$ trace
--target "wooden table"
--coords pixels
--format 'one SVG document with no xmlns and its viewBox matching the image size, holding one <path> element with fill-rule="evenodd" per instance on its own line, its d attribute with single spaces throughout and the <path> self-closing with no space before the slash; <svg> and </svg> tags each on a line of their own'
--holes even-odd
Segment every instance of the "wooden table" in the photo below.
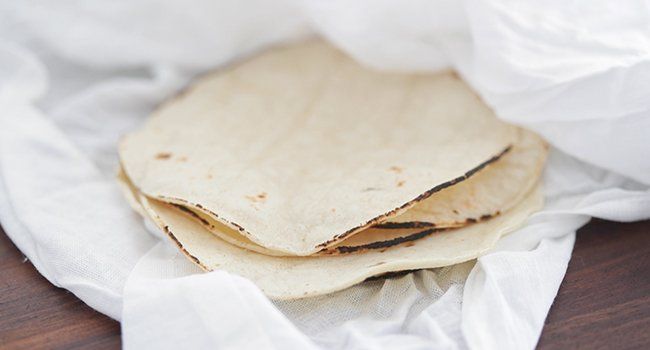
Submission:
<svg viewBox="0 0 650 350">
<path fill-rule="evenodd" d="M 579 231 L 573 256 L 558 295 L 548 317 L 539 345 L 539 349 L 650 349 L 650 221 L 627 224 L 621 224 L 595 220 Z M 120 329 L 118 323 L 94 311 L 70 293 L 49 284 L 22 255 L 0 228 L 0 349 L 66 348 L 118 349 L 120 345 Z"/>
</svg>

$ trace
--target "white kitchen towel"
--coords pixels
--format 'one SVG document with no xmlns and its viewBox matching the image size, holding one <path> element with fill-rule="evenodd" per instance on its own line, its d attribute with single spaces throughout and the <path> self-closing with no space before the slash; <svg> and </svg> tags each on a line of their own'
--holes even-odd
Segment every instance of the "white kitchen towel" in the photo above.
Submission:
<svg viewBox="0 0 650 350">
<path fill-rule="evenodd" d="M 71 0 L 55 2 L 0 1 L 0 220 L 8 235 L 43 275 L 56 285 L 68 289 L 94 308 L 122 322 L 125 348 L 215 347 L 220 348 L 410 348 L 473 349 L 534 348 L 570 257 L 575 231 L 593 216 L 622 222 L 650 218 L 650 99 L 650 6 L 644 0 L 612 4 L 606 1 L 561 2 L 445 1 L 225 1 L 221 0 L 108 2 Z M 289 302 L 270 302 L 250 282 L 223 272 L 201 274 L 165 241 L 151 235 L 124 201 L 113 179 L 117 161 L 115 147 L 120 135 L 137 127 L 155 105 L 176 92 L 195 76 L 272 45 L 299 40 L 320 35 L 372 68 L 407 71 L 430 71 L 454 67 L 504 119 L 537 130 L 554 145 L 544 176 L 546 205 L 524 228 L 502 239 L 493 251 L 474 262 L 365 283 L 328 296 Z"/>
</svg>

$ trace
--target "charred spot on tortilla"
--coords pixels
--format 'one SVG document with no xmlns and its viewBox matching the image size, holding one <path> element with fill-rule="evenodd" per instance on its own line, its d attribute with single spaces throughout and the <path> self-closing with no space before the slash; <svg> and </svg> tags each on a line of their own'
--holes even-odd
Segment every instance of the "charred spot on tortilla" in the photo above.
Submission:
<svg viewBox="0 0 650 350">
<path fill-rule="evenodd" d="M 262 192 L 256 195 L 249 195 L 245 196 L 245 198 L 254 203 L 256 203 L 265 202 L 267 198 L 267 194 L 266 192 Z"/>
<path fill-rule="evenodd" d="M 435 223 L 419 221 L 406 221 L 404 222 L 386 222 L 375 225 L 373 228 L 382 229 L 398 229 L 419 228 L 434 227 L 437 225 Z M 488 220 L 498 215 L 500 215 L 500 211 L 496 211 L 495 213 L 481 215 L 478 219 L 474 218 L 468 218 L 463 222 L 458 222 L 450 226 L 444 228 L 451 228 L 465 224 L 470 224 Z M 454 209 L 454 211 L 457 215 L 457 210 Z"/>
<path fill-rule="evenodd" d="M 400 167 L 396 166 L 392 166 L 388 169 L 391 171 L 397 173 L 402 173 L 403 169 Z"/>
<path fill-rule="evenodd" d="M 177 238 L 169 228 L 166 224 L 163 228 L 163 229 L 168 237 L 172 240 L 182 253 L 186 256 L 202 269 L 205 271 L 212 271 L 212 270 L 203 264 L 198 258 L 187 251 L 183 245 Z"/>
<path fill-rule="evenodd" d="M 173 206 L 187 214 L 198 220 L 205 225 L 209 226 L 213 226 L 205 219 L 201 217 L 193 211 L 186 207 L 178 204 L 172 204 Z"/>
<path fill-rule="evenodd" d="M 493 214 L 485 214 L 480 217 L 480 221 L 488 220 L 489 219 L 500 214 L 500 211 L 497 211 Z"/>
<path fill-rule="evenodd" d="M 166 160 L 170 158 L 171 158 L 172 154 L 169 152 L 161 152 L 156 154 L 155 158 L 159 160 Z"/>
<path fill-rule="evenodd" d="M 220 216 L 212 211 L 209 210 L 198 203 L 192 203 L 186 200 L 178 198 L 166 196 L 158 196 L 160 199 L 167 200 L 169 204 L 174 204 L 174 201 L 178 201 L 187 204 L 188 206 L 195 207 L 211 215 L 219 220 Z M 242 233 L 246 235 L 250 235 L 242 226 L 232 221 L 225 221 L 224 219 L 224 224 L 231 226 L 235 229 Z"/>
<path fill-rule="evenodd" d="M 364 282 L 371 281 L 400 277 L 404 276 L 413 272 L 417 272 L 423 269 L 413 269 L 411 270 L 407 270 L 391 272 L 384 273 L 374 276 L 368 278 L 364 280 Z"/>
<path fill-rule="evenodd" d="M 336 252 L 344 254 L 368 250 L 379 249 L 384 249 L 407 242 L 411 242 L 420 239 L 429 235 L 435 232 L 441 231 L 444 229 L 437 229 L 433 228 L 425 230 L 412 234 L 383 241 L 378 241 L 366 244 L 355 246 L 340 246 L 332 248 L 330 254 Z M 326 249 L 324 252 L 328 253 Z"/>
<path fill-rule="evenodd" d="M 397 182 L 396 187 L 402 187 L 404 185 L 406 181 L 402 180 L 401 180 Z"/>
<path fill-rule="evenodd" d="M 456 184 L 469 178 L 487 166 L 498 160 L 512 149 L 512 145 L 509 145 L 498 154 L 485 161 L 462 175 L 447 182 L 438 185 L 423 193 L 415 198 L 392 210 L 376 217 L 370 220 L 364 224 L 351 229 L 342 234 L 338 235 L 327 241 L 317 245 L 316 248 L 320 248 L 327 247 L 338 240 L 340 240 L 365 228 L 375 225 L 392 216 L 397 212 L 404 210 L 429 197 L 435 193 L 443 189 Z"/>
<path fill-rule="evenodd" d="M 435 223 L 426 222 L 418 221 L 411 221 L 407 222 L 386 222 L 375 225 L 373 228 L 386 229 L 399 229 L 420 228 L 432 228 L 436 226 Z"/>
</svg>

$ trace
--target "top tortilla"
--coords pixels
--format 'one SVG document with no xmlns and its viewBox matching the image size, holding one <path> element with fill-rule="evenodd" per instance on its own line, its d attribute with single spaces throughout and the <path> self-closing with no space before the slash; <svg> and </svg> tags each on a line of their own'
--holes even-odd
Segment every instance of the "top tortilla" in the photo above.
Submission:
<svg viewBox="0 0 650 350">
<path fill-rule="evenodd" d="M 463 179 L 508 150 L 517 138 L 517 128 L 497 120 L 488 107 L 453 73 L 426 75 L 387 74 L 366 69 L 324 43 L 308 43 L 292 47 L 272 50 L 225 71 L 217 72 L 202 79 L 188 91 L 157 110 L 142 129 L 124 137 L 119 148 L 123 168 L 135 187 L 145 195 L 164 201 L 195 207 L 223 223 L 238 230 L 253 242 L 268 249 L 295 255 L 309 255 L 369 226 L 401 213 L 438 190 Z"/>
<path fill-rule="evenodd" d="M 508 210 L 521 201 L 531 190 L 539 178 L 547 154 L 545 141 L 533 133 L 520 128 L 518 139 L 509 151 L 498 160 L 490 164 L 466 180 L 441 190 L 415 205 L 404 213 L 385 222 L 364 230 L 329 247 L 312 255 L 326 255 L 356 252 L 365 249 L 380 249 L 406 241 L 412 241 L 441 230 L 464 226 L 468 224 L 488 219 Z M 271 250 L 256 244 L 237 231 L 225 226 L 208 215 L 194 208 L 173 204 L 199 222 L 208 230 L 229 243 L 243 248 L 267 255 L 280 256 L 288 256 L 288 254 Z M 125 187 L 127 198 L 132 197 L 130 193 L 137 193 L 124 173 L 120 172 L 117 179 Z M 141 210 L 139 203 L 133 208 Z"/>
</svg>

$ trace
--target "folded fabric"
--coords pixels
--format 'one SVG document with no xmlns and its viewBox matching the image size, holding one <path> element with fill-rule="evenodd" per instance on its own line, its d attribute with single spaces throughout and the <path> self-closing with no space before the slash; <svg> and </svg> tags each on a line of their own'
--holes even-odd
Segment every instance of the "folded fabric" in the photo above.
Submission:
<svg viewBox="0 0 650 350">
<path fill-rule="evenodd" d="M 180 3 L 169 1 L 101 4 L 73 0 L 55 3 L 5 2 L 0 5 L 0 220 L 8 235 L 46 279 L 69 290 L 96 309 L 122 322 L 125 348 L 221 347 L 442 348 L 534 348 L 570 257 L 575 231 L 593 216 L 628 222 L 650 217 L 650 146 L 646 138 L 650 123 L 650 48 L 644 1 L 633 1 L 615 5 L 605 1 L 543 5 L 530 1 L 506 4 L 496 1 L 424 2 L 408 4 L 388 1 L 326 2 L 196 1 Z M 150 235 L 122 197 L 114 178 L 117 166 L 116 145 L 120 136 L 138 126 L 155 105 L 182 88 L 192 77 L 276 43 L 293 41 L 308 35 L 320 35 L 369 66 L 389 70 L 428 71 L 455 67 L 501 118 L 539 132 L 553 145 L 544 177 L 546 208 L 530 218 L 526 227 L 502 239 L 495 250 L 473 262 L 363 284 L 326 296 L 290 302 L 271 303 L 249 281 L 219 271 L 202 275 L 161 240 Z"/>
</svg>

